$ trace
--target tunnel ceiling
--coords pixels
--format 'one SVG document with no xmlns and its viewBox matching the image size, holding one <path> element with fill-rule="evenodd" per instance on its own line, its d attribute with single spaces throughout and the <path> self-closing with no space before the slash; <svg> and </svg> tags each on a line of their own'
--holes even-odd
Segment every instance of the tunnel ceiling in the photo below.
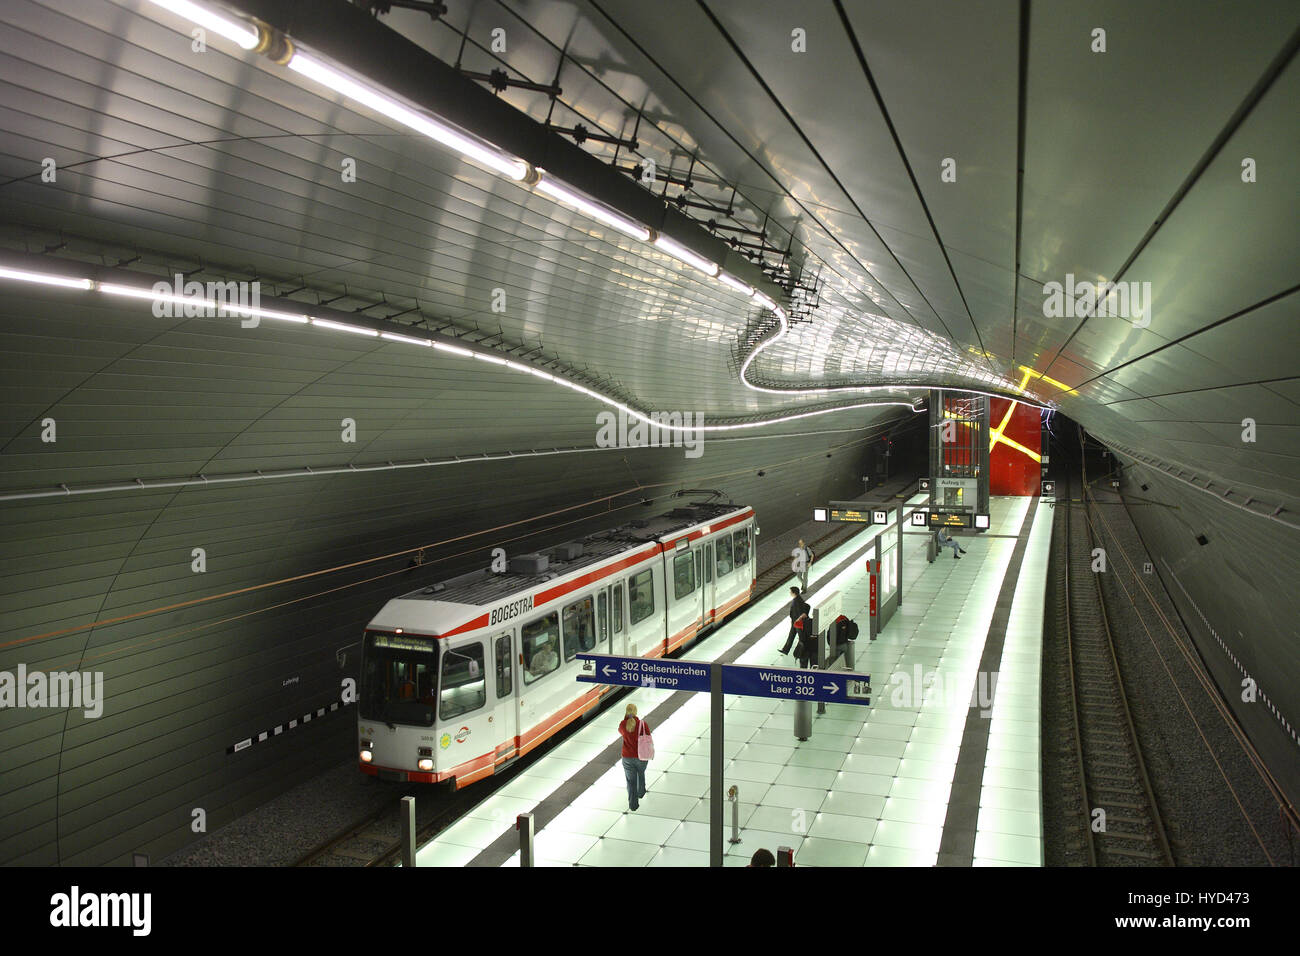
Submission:
<svg viewBox="0 0 1300 956">
<path fill-rule="evenodd" d="M 451 2 L 443 18 L 397 9 L 379 22 L 444 62 L 562 87 L 560 98 L 512 87 L 501 97 L 531 119 L 639 141 L 620 155 L 682 176 L 694 157 L 692 199 L 735 206 L 726 223 L 768 231 L 794 268 L 820 281 L 816 308 L 753 363 L 758 379 L 782 386 L 908 382 L 896 398 L 919 398 L 925 385 L 1019 384 L 1118 445 L 1285 499 L 1299 497 L 1296 356 L 1300 67 L 1295 56 L 1300 9 L 1288 2 L 1070 5 L 1050 3 L 551 2 Z M 827 395 L 758 393 L 739 384 L 737 368 L 758 318 L 745 299 L 655 251 L 482 170 L 274 64 L 214 37 L 206 54 L 191 52 L 186 22 L 144 0 L 12 1 L 0 8 L 0 196 L 4 247 L 162 275 L 183 267 L 204 278 L 259 276 L 278 292 L 377 318 L 418 313 L 516 354 L 530 348 L 645 408 L 697 410 L 715 420 L 795 408 Z M 524 423 L 589 437 L 591 410 L 575 397 L 463 371 L 456 363 L 407 356 L 398 345 L 327 338 L 301 329 L 232 330 L 200 321 L 160 323 L 138 305 L 97 301 L 71 317 L 66 293 L 7 286 L 11 390 L 4 439 L 12 445 L 57 401 L 120 406 L 164 404 L 208 374 L 207 401 L 231 401 L 247 414 L 211 443 L 223 449 L 290 394 L 341 375 L 397 418 L 444 399 L 456 399 L 461 431 L 502 424 L 502 409 L 525 409 Z M 1050 316 L 1044 284 L 1074 280 L 1150 283 L 1146 318 Z M 188 473 L 212 458 L 191 433 L 158 439 L 135 472 Z M 249 461 L 310 464 L 320 448 L 274 436 Z M 524 425 L 461 441 L 465 453 L 520 446 Z M 84 472 L 46 466 L 5 483 L 25 487 L 86 477 Z M 427 454 L 435 436 L 415 430 L 373 454 Z M 294 10 L 294 4 L 235 0 L 236 11 Z M 74 464 L 104 477 L 121 463 L 91 458 Z M 610 161 L 615 147 L 588 140 L 586 151 Z M 1259 423 L 1256 443 L 1240 440 L 1245 418 Z M 57 161 L 57 181 L 41 181 L 44 158 Z M 356 182 L 338 176 L 344 159 L 356 160 Z M 492 311 L 493 290 L 505 291 L 505 311 Z M 896 406 L 854 418 L 896 418 Z"/>
</svg>

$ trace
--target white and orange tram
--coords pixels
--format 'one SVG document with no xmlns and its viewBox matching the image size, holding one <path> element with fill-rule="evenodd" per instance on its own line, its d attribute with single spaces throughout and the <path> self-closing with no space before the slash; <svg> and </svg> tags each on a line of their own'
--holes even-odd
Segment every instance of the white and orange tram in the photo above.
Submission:
<svg viewBox="0 0 1300 956">
<path fill-rule="evenodd" d="M 359 769 L 382 779 L 451 784 L 457 789 L 485 777 L 534 748 L 591 709 L 613 688 L 577 682 L 579 652 L 655 658 L 678 649 L 751 600 L 755 585 L 754 511 L 747 506 L 709 502 L 685 505 L 660 516 L 638 520 L 536 553 L 513 557 L 504 573 L 479 570 L 391 599 L 368 626 L 364 635 L 359 693 Z"/>
</svg>

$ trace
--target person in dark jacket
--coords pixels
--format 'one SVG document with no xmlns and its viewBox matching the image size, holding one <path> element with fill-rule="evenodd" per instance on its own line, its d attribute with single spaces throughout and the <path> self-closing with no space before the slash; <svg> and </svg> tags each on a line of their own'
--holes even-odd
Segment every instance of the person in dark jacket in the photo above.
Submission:
<svg viewBox="0 0 1300 956">
<path fill-rule="evenodd" d="M 651 733 L 648 723 L 638 719 L 636 705 L 629 703 L 625 710 L 625 718 L 619 721 L 619 731 L 622 738 L 621 756 L 628 792 L 629 810 L 636 811 L 639 806 L 639 801 L 646 793 L 645 773 L 648 761 L 638 758 L 638 736 Z"/>
<path fill-rule="evenodd" d="M 810 610 L 810 605 L 802 598 L 798 587 L 791 587 L 790 592 L 793 598 L 789 610 L 791 625 L 785 645 L 781 648 L 780 653 L 784 655 L 789 654 L 791 647 L 799 636 L 800 630 L 808 624 L 808 620 L 806 616 Z M 796 628 L 796 623 L 802 619 L 802 623 Z"/>
</svg>

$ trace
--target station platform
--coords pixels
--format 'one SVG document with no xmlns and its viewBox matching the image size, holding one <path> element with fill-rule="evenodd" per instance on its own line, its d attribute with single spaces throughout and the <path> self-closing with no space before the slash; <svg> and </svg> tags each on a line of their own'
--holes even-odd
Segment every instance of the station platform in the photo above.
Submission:
<svg viewBox="0 0 1300 956">
<path fill-rule="evenodd" d="M 740 843 L 730 843 L 733 808 L 724 807 L 724 866 L 746 866 L 755 850 L 791 847 L 798 866 L 1042 865 L 1039 702 L 1042 619 L 1052 510 L 1038 498 L 993 498 L 990 531 L 956 538 L 968 552 L 958 561 L 947 551 L 927 563 L 928 532 L 921 528 L 903 533 L 902 603 L 874 642 L 868 640 L 866 559 L 873 556 L 873 533 L 858 534 L 816 561 L 809 574 L 810 602 L 835 589 L 842 595 L 842 612 L 860 624 L 854 670 L 872 675 L 871 705 L 827 704 L 806 742 L 794 738 L 793 701 L 726 697 L 724 781 L 738 788 Z M 709 695 L 636 688 L 478 805 L 417 852 L 417 866 L 518 866 L 517 814 L 533 812 L 535 866 L 709 866 Z M 787 611 L 792 578 L 681 655 L 685 660 L 794 667 L 793 658 L 778 653 L 789 629 Z M 647 770 L 647 796 L 629 813 L 616 727 L 626 702 L 633 702 L 652 729 L 657 754 Z M 927 499 L 920 494 L 905 503 L 904 517 Z"/>
</svg>

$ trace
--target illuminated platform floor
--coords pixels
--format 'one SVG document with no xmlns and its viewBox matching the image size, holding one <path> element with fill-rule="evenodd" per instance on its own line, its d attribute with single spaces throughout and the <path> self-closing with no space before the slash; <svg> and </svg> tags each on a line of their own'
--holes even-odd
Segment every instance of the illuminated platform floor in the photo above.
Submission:
<svg viewBox="0 0 1300 956">
<path fill-rule="evenodd" d="M 1043 603 L 1052 511 L 1034 498 L 994 498 L 990 534 L 959 538 L 968 553 L 958 562 L 946 550 L 931 565 L 925 561 L 926 533 L 904 535 L 903 603 L 875 643 L 866 640 L 867 579 L 863 569 L 872 538 L 864 533 L 817 560 L 809 579 L 813 594 L 842 591 L 844 612 L 860 623 L 855 670 L 871 674 L 874 691 L 871 707 L 833 704 L 814 718 L 812 737 L 801 743 L 793 735 L 793 701 L 727 697 L 724 782 L 739 787 L 741 844 L 724 843 L 726 865 L 744 866 L 757 848 L 792 847 L 797 866 L 1042 865 L 1039 688 Z M 691 695 L 665 720 L 656 723 L 654 713 L 674 692 L 637 689 L 542 759 L 520 769 L 518 776 L 418 852 L 420 866 L 518 865 L 516 814 L 536 813 L 535 864 L 601 866 L 708 866 L 709 710 L 707 695 Z M 634 702 L 653 728 L 657 754 L 647 770 L 648 793 L 635 813 L 629 813 L 622 767 L 610 754 L 625 701 Z M 784 585 L 683 655 L 700 662 L 723 656 L 789 603 Z M 737 660 L 741 664 L 790 664 L 778 651 L 789 628 L 784 613 Z M 1018 543 L 1022 545 L 1017 575 L 1002 589 Z M 985 646 L 1000 594 L 1003 604 L 991 646 Z M 730 837 L 731 804 L 724 815 Z"/>
</svg>

